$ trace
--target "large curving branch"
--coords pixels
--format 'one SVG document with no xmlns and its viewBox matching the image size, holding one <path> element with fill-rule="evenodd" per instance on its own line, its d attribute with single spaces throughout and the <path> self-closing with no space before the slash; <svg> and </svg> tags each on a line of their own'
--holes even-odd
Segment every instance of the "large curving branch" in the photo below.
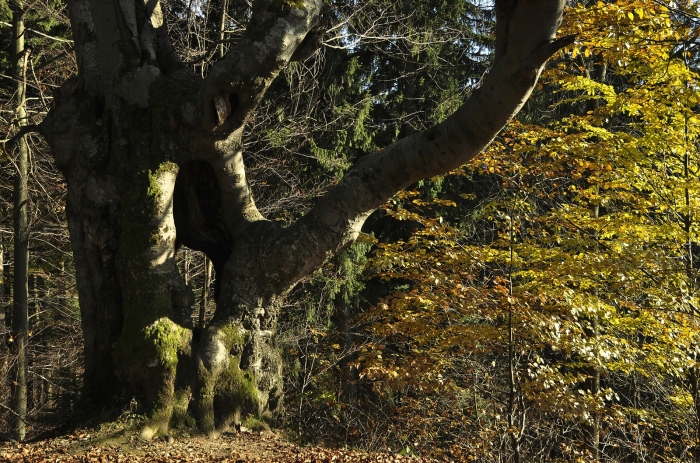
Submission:
<svg viewBox="0 0 700 463">
<path fill-rule="evenodd" d="M 571 43 L 576 39 L 572 36 L 555 39 L 564 6 L 564 0 L 501 0 L 496 2 L 497 14 L 497 49 L 493 68 L 485 77 L 481 86 L 458 110 L 443 122 L 426 131 L 403 139 L 382 150 L 362 159 L 347 172 L 342 181 L 327 193 L 307 214 L 288 229 L 280 232 L 268 254 L 278 260 L 276 267 L 280 269 L 276 277 L 292 284 L 317 268 L 335 252 L 354 240 L 368 215 L 402 189 L 417 181 L 457 168 L 479 154 L 517 113 L 531 94 L 546 60 L 558 50 Z"/>
<path fill-rule="evenodd" d="M 246 118 L 257 106 L 262 99 L 268 87 L 279 73 L 293 58 L 294 53 L 318 22 L 322 7 L 322 0 L 256 0 L 253 4 L 253 12 L 244 37 L 233 47 L 229 50 L 224 58 L 213 66 L 204 83 L 201 94 L 202 112 L 202 128 L 203 132 L 230 133 L 242 127 Z"/>
<path fill-rule="evenodd" d="M 204 81 L 199 96 L 199 128 L 202 135 L 192 144 L 195 157 L 207 161 L 213 168 L 219 184 L 224 222 L 229 233 L 235 239 L 245 231 L 250 224 L 263 220 L 255 204 L 246 180 L 241 145 L 242 132 L 247 116 L 258 106 L 266 91 L 282 69 L 292 60 L 298 59 L 300 52 L 307 52 L 312 30 L 317 24 L 322 7 L 322 0 L 293 1 L 289 0 L 256 0 L 253 5 L 253 12 L 244 37 L 230 49 L 222 60 L 215 64 Z M 215 144 L 215 150 L 209 149 L 213 140 Z M 203 141 L 201 149 L 196 145 Z"/>
</svg>

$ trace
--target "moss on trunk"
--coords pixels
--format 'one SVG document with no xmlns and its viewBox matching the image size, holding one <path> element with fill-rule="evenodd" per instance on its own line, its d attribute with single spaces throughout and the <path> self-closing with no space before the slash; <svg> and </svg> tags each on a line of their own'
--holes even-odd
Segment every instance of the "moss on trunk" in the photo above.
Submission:
<svg viewBox="0 0 700 463">
<path fill-rule="evenodd" d="M 124 104 L 114 117 L 117 122 L 123 121 L 114 128 L 112 163 L 118 174 L 116 184 L 121 206 L 120 210 L 121 234 L 119 240 L 118 268 L 123 308 L 123 323 L 121 335 L 114 347 L 113 354 L 117 376 L 127 384 L 130 392 L 141 400 L 147 420 L 142 432 L 142 438 L 150 439 L 154 434 L 167 432 L 176 402 L 175 389 L 179 356 L 190 351 L 191 332 L 173 322 L 173 284 L 177 270 L 175 262 L 175 228 L 172 210 L 172 199 L 178 166 L 161 153 L 153 143 L 158 137 L 160 122 L 152 110 Z M 137 130 L 130 129 L 136 124 Z"/>
<path fill-rule="evenodd" d="M 238 323 L 229 323 L 222 326 L 209 326 L 203 334 L 197 360 L 198 375 L 197 402 L 197 419 L 201 430 L 209 435 L 215 435 L 224 431 L 232 424 L 240 424 L 242 417 L 247 415 L 260 416 L 260 407 L 259 392 L 255 375 L 251 369 L 241 369 L 242 357 L 250 340 L 249 334 Z"/>
</svg>

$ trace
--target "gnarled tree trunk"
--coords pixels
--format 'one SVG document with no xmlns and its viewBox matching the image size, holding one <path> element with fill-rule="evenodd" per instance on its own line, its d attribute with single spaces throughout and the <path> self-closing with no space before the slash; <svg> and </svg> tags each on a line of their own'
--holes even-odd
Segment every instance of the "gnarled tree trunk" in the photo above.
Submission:
<svg viewBox="0 0 700 463">
<path fill-rule="evenodd" d="M 318 43 L 315 30 L 322 10 L 322 0 L 255 0 L 245 36 L 201 79 L 182 64 L 171 47 L 158 1 L 118 0 L 112 10 L 93 0 L 69 1 L 80 74 L 64 84 L 41 128 L 68 183 L 68 213 L 85 334 L 86 384 L 93 399 L 110 399 L 115 381 L 139 398 L 150 418 L 142 436 L 166 431 L 172 420 L 184 416 L 192 399 L 199 427 L 213 435 L 249 412 L 275 422 L 283 414 L 282 363 L 276 344 L 277 315 L 285 296 L 295 284 L 356 238 L 367 215 L 402 188 L 418 180 L 455 168 L 480 152 L 519 109 L 530 94 L 546 58 L 572 39 L 554 40 L 563 7 L 563 0 L 511 0 L 498 3 L 498 42 L 495 65 L 482 86 L 452 117 L 425 133 L 416 134 L 362 160 L 300 220 L 286 228 L 263 218 L 256 208 L 245 177 L 242 148 L 243 125 L 279 72 L 291 61 L 308 57 Z M 192 349 L 189 316 L 193 299 L 175 265 L 176 241 L 210 256 L 221 282 L 216 313 Z"/>
</svg>

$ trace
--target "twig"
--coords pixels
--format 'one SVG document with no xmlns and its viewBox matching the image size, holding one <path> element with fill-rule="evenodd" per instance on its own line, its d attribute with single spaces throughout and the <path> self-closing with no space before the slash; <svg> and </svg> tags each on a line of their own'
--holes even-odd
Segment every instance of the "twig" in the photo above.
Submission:
<svg viewBox="0 0 700 463">
<path fill-rule="evenodd" d="M 65 39 L 57 37 L 52 36 L 30 28 L 25 28 L 25 31 L 30 31 L 36 34 L 52 40 L 73 44 L 73 40 L 69 39 Z M 0 25 L 7 26 L 11 27 L 13 25 L 11 23 L 3 22 L 5 21 L 0 21 Z"/>
<path fill-rule="evenodd" d="M 6 139 L 5 144 L 12 145 L 18 141 L 22 137 L 27 134 L 32 133 L 40 133 L 40 126 L 32 124 L 30 125 L 22 126 L 18 132 L 13 137 L 8 140 Z"/>
<path fill-rule="evenodd" d="M 26 424 L 28 424 L 30 423 L 26 420 L 21 418 L 20 415 L 11 408 L 0 402 L 0 407 L 4 408 L 11 412 L 13 414 L 19 419 Z M 10 439 L 15 440 L 10 437 Z"/>
<path fill-rule="evenodd" d="M 47 104 L 45 96 L 40 83 L 35 72 L 34 67 L 33 61 L 29 61 L 30 68 L 35 82 L 40 95 L 41 101 L 45 111 L 48 112 L 49 108 Z"/>
<path fill-rule="evenodd" d="M 219 45 L 224 44 L 231 43 L 236 44 L 240 39 L 225 39 L 215 41 L 205 50 L 201 56 L 193 60 L 184 62 L 185 65 L 191 65 L 210 60 L 214 55 Z"/>
</svg>

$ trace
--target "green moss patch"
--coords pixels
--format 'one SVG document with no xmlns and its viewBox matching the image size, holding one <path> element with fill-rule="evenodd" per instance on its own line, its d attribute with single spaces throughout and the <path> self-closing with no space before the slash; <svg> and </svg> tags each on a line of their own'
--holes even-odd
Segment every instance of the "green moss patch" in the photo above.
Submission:
<svg viewBox="0 0 700 463">
<path fill-rule="evenodd" d="M 255 432 L 270 431 L 271 429 L 269 425 L 264 421 L 256 417 L 249 416 L 242 422 L 242 426 L 251 430 Z"/>
<path fill-rule="evenodd" d="M 144 332 L 147 345 L 152 346 L 155 351 L 155 355 L 161 365 L 169 369 L 173 369 L 177 366 L 178 354 L 182 351 L 188 349 L 189 343 L 189 330 L 181 327 L 168 318 L 163 317 L 157 320 L 145 328 Z"/>
</svg>

